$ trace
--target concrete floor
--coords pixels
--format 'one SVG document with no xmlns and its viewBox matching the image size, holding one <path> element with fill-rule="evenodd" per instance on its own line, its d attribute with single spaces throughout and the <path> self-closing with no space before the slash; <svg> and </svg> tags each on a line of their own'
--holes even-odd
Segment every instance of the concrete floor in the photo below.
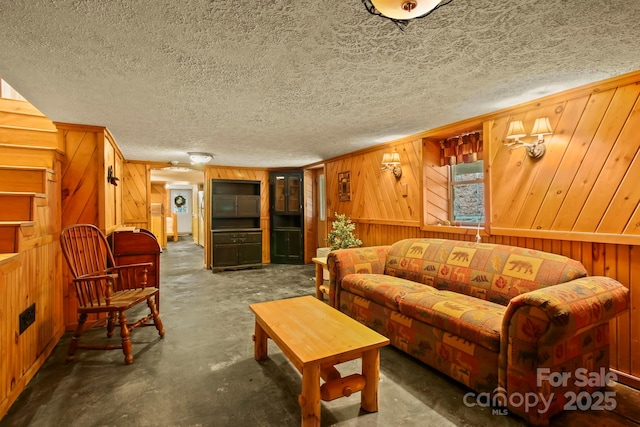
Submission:
<svg viewBox="0 0 640 427">
<path fill-rule="evenodd" d="M 53 353 L 0 423 L 0 427 L 18 426 L 300 426 L 300 409 L 297 398 L 301 388 L 300 375 L 273 343 L 269 340 L 269 359 L 258 364 L 253 358 L 253 316 L 248 307 L 250 303 L 304 295 L 314 295 L 314 266 L 267 265 L 262 269 L 223 272 L 214 274 L 203 268 L 203 249 L 186 239 L 171 243 L 161 257 L 161 313 L 166 331 L 166 339 L 159 339 L 155 328 L 139 328 L 132 333 L 134 360 L 133 365 L 124 365 L 121 350 L 101 351 L 80 350 L 72 363 L 64 364 L 70 334 L 65 334 Z M 322 426 L 519 426 L 525 423 L 513 416 L 491 415 L 491 409 L 465 406 L 463 397 L 469 390 L 392 347 L 384 347 L 381 352 L 381 376 L 379 388 L 379 412 L 361 413 L 359 406 L 360 394 L 322 403 Z M 552 425 L 569 426 L 618 426 L 637 425 L 639 403 L 638 392 L 618 384 L 614 389 L 618 408 L 614 411 L 586 411 L 566 412 L 552 419 Z M 343 376 L 360 370 L 359 362 L 354 361 L 337 366 Z M 91 335 L 102 338 L 103 331 L 90 331 Z"/>
</svg>

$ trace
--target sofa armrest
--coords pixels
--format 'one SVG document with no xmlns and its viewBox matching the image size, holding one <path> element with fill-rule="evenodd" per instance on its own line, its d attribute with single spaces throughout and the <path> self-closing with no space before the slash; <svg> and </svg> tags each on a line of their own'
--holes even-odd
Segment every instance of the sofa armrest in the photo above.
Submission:
<svg viewBox="0 0 640 427">
<path fill-rule="evenodd" d="M 342 280 L 346 275 L 356 273 L 384 274 L 386 261 L 390 246 L 374 246 L 370 247 L 354 248 L 335 250 L 331 251 L 328 255 L 327 260 L 328 269 L 330 273 L 329 290 L 329 304 L 335 308 L 339 308 L 339 299 L 340 285 Z"/>
<path fill-rule="evenodd" d="M 534 424 L 544 424 L 548 417 L 561 410 L 565 402 L 566 393 L 580 391 L 576 373 L 578 369 L 588 369 L 590 373 L 609 368 L 609 321 L 629 308 L 629 290 L 615 279 L 601 276 L 587 276 L 564 283 L 543 288 L 519 295 L 511 299 L 504 316 L 501 334 L 501 347 L 499 359 L 499 385 L 510 395 L 514 393 L 524 394 L 533 391 L 542 396 L 556 396 L 553 408 L 509 408 L 527 419 Z M 563 373 L 568 374 L 565 384 L 550 386 L 547 376 Z M 581 388 L 591 392 L 601 387 L 592 386 Z"/>
</svg>

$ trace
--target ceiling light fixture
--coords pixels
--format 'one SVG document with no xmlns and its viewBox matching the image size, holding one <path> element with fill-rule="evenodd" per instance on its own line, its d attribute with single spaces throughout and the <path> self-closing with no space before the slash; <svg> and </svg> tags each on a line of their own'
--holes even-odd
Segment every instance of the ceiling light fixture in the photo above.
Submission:
<svg viewBox="0 0 640 427">
<path fill-rule="evenodd" d="M 454 0 L 445 1 L 441 0 L 362 0 L 363 4 L 369 13 L 386 18 L 394 22 L 402 32 L 411 19 L 424 18 L 439 8 L 450 3 Z"/>
<path fill-rule="evenodd" d="M 191 163 L 194 164 L 204 164 L 208 163 L 212 160 L 213 156 L 213 155 L 209 153 L 197 152 L 189 152 L 188 154 L 190 158 Z"/>
</svg>

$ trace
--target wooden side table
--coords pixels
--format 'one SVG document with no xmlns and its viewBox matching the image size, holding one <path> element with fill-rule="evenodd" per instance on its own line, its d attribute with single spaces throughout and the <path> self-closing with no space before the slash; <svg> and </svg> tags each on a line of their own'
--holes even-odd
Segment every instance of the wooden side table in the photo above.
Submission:
<svg viewBox="0 0 640 427">
<path fill-rule="evenodd" d="M 329 286 L 324 285 L 323 270 L 328 270 L 327 261 L 327 257 L 317 257 L 311 259 L 316 265 L 316 276 L 315 278 L 316 282 L 315 286 L 316 292 L 316 297 L 321 300 L 324 300 L 324 295 L 328 296 L 329 292 Z"/>
</svg>

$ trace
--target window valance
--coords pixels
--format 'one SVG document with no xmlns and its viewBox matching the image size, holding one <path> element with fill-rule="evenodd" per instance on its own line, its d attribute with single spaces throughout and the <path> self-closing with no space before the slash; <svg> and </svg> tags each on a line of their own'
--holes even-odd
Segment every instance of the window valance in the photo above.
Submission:
<svg viewBox="0 0 640 427">
<path fill-rule="evenodd" d="M 466 163 L 471 163 L 482 159 L 483 146 L 482 131 L 476 131 L 470 133 L 445 139 L 440 142 L 440 153 L 441 151 L 440 162 L 441 166 L 453 164 Z"/>
</svg>

